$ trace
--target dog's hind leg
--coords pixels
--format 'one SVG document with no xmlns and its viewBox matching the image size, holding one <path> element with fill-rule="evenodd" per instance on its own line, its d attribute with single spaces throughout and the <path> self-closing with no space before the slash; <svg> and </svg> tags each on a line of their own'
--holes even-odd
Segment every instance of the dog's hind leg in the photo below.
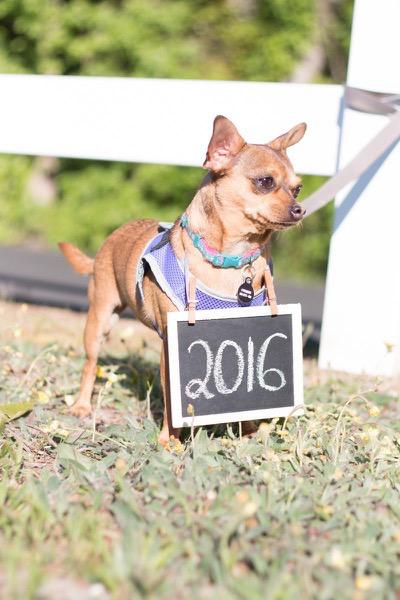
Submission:
<svg viewBox="0 0 400 600">
<path fill-rule="evenodd" d="M 91 398 L 96 377 L 97 362 L 102 343 L 104 339 L 109 333 L 119 314 L 123 310 L 124 306 L 112 300 L 109 295 L 96 297 L 94 279 L 89 280 L 89 288 L 88 292 L 89 300 L 89 308 L 84 335 L 84 343 L 86 354 L 86 361 L 83 368 L 78 399 L 71 409 L 72 414 L 83 418 L 91 413 Z"/>
</svg>

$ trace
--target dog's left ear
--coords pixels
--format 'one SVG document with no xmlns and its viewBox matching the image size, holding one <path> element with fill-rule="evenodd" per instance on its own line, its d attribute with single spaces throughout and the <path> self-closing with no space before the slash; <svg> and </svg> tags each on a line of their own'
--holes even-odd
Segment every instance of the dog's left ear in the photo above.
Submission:
<svg viewBox="0 0 400 600">
<path fill-rule="evenodd" d="M 208 146 L 206 158 L 203 167 L 217 173 L 221 173 L 228 169 L 233 158 L 238 154 L 245 144 L 245 140 L 239 134 L 235 126 L 230 120 L 220 114 L 215 118 L 213 128 L 213 133 Z"/>
<path fill-rule="evenodd" d="M 291 129 L 286 133 L 276 138 L 272 141 L 267 144 L 270 147 L 276 150 L 284 152 L 288 147 L 293 145 L 299 142 L 303 137 L 305 133 L 307 126 L 304 122 L 297 125 Z"/>
</svg>

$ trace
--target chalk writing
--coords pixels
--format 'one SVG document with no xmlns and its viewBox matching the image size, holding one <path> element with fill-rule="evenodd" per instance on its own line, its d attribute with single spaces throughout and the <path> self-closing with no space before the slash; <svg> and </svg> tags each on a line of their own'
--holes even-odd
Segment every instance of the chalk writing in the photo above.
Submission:
<svg viewBox="0 0 400 600">
<path fill-rule="evenodd" d="M 188 397 L 192 399 L 198 399 L 202 393 L 207 399 L 213 398 L 214 396 L 207 388 L 207 384 L 210 378 L 212 370 L 213 364 L 213 355 L 207 342 L 203 340 L 196 340 L 189 345 L 188 352 L 189 354 L 195 345 L 199 345 L 203 347 L 205 351 L 206 355 L 206 374 L 204 380 L 198 379 L 193 379 L 186 385 L 185 392 Z M 197 389 L 192 392 L 193 386 L 197 385 Z"/>
<path fill-rule="evenodd" d="M 228 339 L 221 342 L 216 353 L 215 358 L 208 342 L 201 339 L 193 341 L 186 350 L 190 354 L 194 346 L 198 345 L 204 349 L 206 360 L 204 379 L 193 378 L 185 385 L 185 395 L 194 400 L 203 397 L 210 400 L 215 395 L 207 388 L 212 375 L 216 389 L 219 394 L 226 395 L 232 394 L 240 387 L 247 367 L 247 393 L 252 392 L 255 384 L 254 369 L 256 373 L 256 382 L 260 388 L 271 392 L 275 392 L 283 388 L 286 384 L 285 373 L 280 369 L 273 367 L 265 369 L 266 358 L 269 346 L 274 338 L 288 339 L 285 334 L 277 332 L 272 334 L 263 341 L 257 355 L 255 370 L 254 367 L 254 343 L 251 336 L 247 341 L 247 361 L 240 345 L 234 341 Z M 235 380 L 229 388 L 226 382 L 223 372 L 223 357 L 225 350 L 229 347 L 233 348 L 235 353 L 237 372 Z M 267 382 L 267 374 L 276 373 L 280 380 L 278 385 L 273 385 L 271 381 Z M 196 357 L 199 365 L 201 364 Z"/>
</svg>

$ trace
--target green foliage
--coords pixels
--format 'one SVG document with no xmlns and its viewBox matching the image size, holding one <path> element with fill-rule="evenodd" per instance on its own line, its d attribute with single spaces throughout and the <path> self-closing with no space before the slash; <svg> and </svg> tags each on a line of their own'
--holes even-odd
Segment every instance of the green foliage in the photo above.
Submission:
<svg viewBox="0 0 400 600">
<path fill-rule="evenodd" d="M 24 402 L 9 402 L 4 404 L 0 404 L 0 427 L 6 422 L 15 419 L 32 410 L 34 403 L 32 400 L 28 400 Z"/>
<path fill-rule="evenodd" d="M 0 10 L 0 47 L 3 51 L 1 69 L 10 72 L 15 70 L 46 74 L 114 75 L 152 77 L 246 79 L 275 80 L 287 76 L 306 47 L 314 25 L 314 0 L 253 0 L 246 2 L 230 2 L 226 0 L 122 0 L 118 1 L 74 0 L 67 2 L 52 0 L 3 0 Z"/>
<path fill-rule="evenodd" d="M 335 26 L 330 28 L 330 33 L 332 37 L 336 42 L 341 52 L 342 56 L 346 57 L 348 55 L 350 47 L 350 37 L 349 33 L 351 30 L 354 2 L 353 0 L 346 0 L 342 2 L 334 2 L 333 7 L 335 18 Z"/>
<path fill-rule="evenodd" d="M 95 417 L 82 422 L 69 415 L 62 397 L 77 386 L 83 357 L 67 351 L 57 332 L 58 347 L 45 354 L 38 345 L 28 345 L 22 341 L 0 348 L 1 364 L 10 367 L 0 372 L 0 387 L 7 398 L 18 385 L 21 373 L 30 372 L 19 398 L 42 394 L 42 401 L 29 416 L 6 424 L 0 445 L 0 595 L 5 600 L 59 597 L 66 588 L 72 597 L 115 598 L 204 598 L 293 600 L 299 598 L 395 598 L 400 579 L 398 555 L 400 538 L 398 501 L 400 448 L 399 403 L 383 389 L 376 393 L 376 382 L 361 384 L 359 378 L 315 378 L 315 366 L 305 372 L 308 379 L 305 416 L 267 422 L 254 439 L 240 439 L 236 428 L 218 426 L 212 435 L 199 428 L 193 441 L 171 442 L 167 451 L 157 445 L 158 425 L 147 417 L 147 403 L 138 400 L 132 373 L 157 372 L 157 365 L 146 365 L 139 356 L 109 357 L 103 367 L 105 378 L 97 383 Z M 151 401 L 160 403 L 159 388 L 153 388 Z M 117 373 L 112 379 L 106 373 Z"/>
<path fill-rule="evenodd" d="M 9 242 L 20 241 L 21 235 L 26 235 L 27 231 L 27 219 L 29 219 L 30 203 L 25 191 L 27 179 L 29 175 L 32 162 L 30 158 L 19 156 L 2 156 L 0 160 L 0 241 L 5 242 Z"/>
<path fill-rule="evenodd" d="M 326 273 L 329 246 L 333 217 L 333 202 L 304 220 L 301 225 L 288 231 L 276 235 L 272 245 L 272 253 L 274 260 L 274 266 L 278 281 L 282 278 L 290 278 L 294 280 L 317 280 Z M 301 197 L 306 197 L 321 186 L 326 178 L 315 176 L 304 176 L 303 180 L 304 186 Z"/>
<path fill-rule="evenodd" d="M 191 200 L 204 173 L 201 169 L 152 165 L 132 165 L 121 163 L 109 163 L 78 161 L 62 161 L 61 169 L 56 179 L 59 191 L 57 200 L 54 204 L 47 206 L 32 205 L 29 210 L 22 194 L 13 204 L 13 214 L 9 218 L 12 222 L 19 213 L 23 219 L 23 227 L 18 232 L 12 228 L 9 232 L 4 228 L 2 239 L 9 242 L 22 240 L 27 231 L 34 237 L 43 239 L 52 246 L 63 240 L 75 243 L 84 250 L 93 253 L 97 251 L 104 240 L 112 231 L 127 221 L 146 217 L 168 221 L 175 220 Z M 5 207 L 10 203 L 4 202 Z M 10 158 L 11 165 L 14 159 Z"/>
<path fill-rule="evenodd" d="M 116 164 L 112 168 L 104 169 L 104 163 L 90 166 L 75 172 L 66 171 L 59 176 L 60 194 L 59 202 L 46 211 L 46 229 L 49 241 L 54 243 L 62 239 L 72 241 L 93 252 L 97 250 L 108 234 L 123 223 L 133 219 L 147 217 L 162 220 L 173 220 L 179 216 L 180 211 L 191 198 L 190 191 L 194 194 L 197 170 L 163 166 L 135 166 Z"/>
</svg>

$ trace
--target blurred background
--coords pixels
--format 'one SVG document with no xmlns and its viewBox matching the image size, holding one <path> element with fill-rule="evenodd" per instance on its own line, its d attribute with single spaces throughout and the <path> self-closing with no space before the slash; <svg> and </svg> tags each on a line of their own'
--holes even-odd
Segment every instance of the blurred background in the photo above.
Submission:
<svg viewBox="0 0 400 600">
<path fill-rule="evenodd" d="M 353 5 L 352 0 L 3 0 L 0 4 L 0 72 L 44 74 L 264 81 L 323 82 L 341 83 L 345 81 Z M 93 254 L 111 231 L 130 219 L 148 217 L 174 221 L 191 199 L 204 173 L 203 169 L 160 165 L 0 155 L 0 245 L 21 244 L 28 247 L 53 250 L 57 241 L 66 240 Z M 326 269 L 333 207 L 329 205 L 305 220 L 303 228 L 279 234 L 274 243 L 275 268 L 280 277 L 296 281 L 323 281 Z M 324 182 L 323 177 L 305 176 L 302 196 L 306 196 Z M 288 129 L 293 125 L 288 114 Z"/>
</svg>

